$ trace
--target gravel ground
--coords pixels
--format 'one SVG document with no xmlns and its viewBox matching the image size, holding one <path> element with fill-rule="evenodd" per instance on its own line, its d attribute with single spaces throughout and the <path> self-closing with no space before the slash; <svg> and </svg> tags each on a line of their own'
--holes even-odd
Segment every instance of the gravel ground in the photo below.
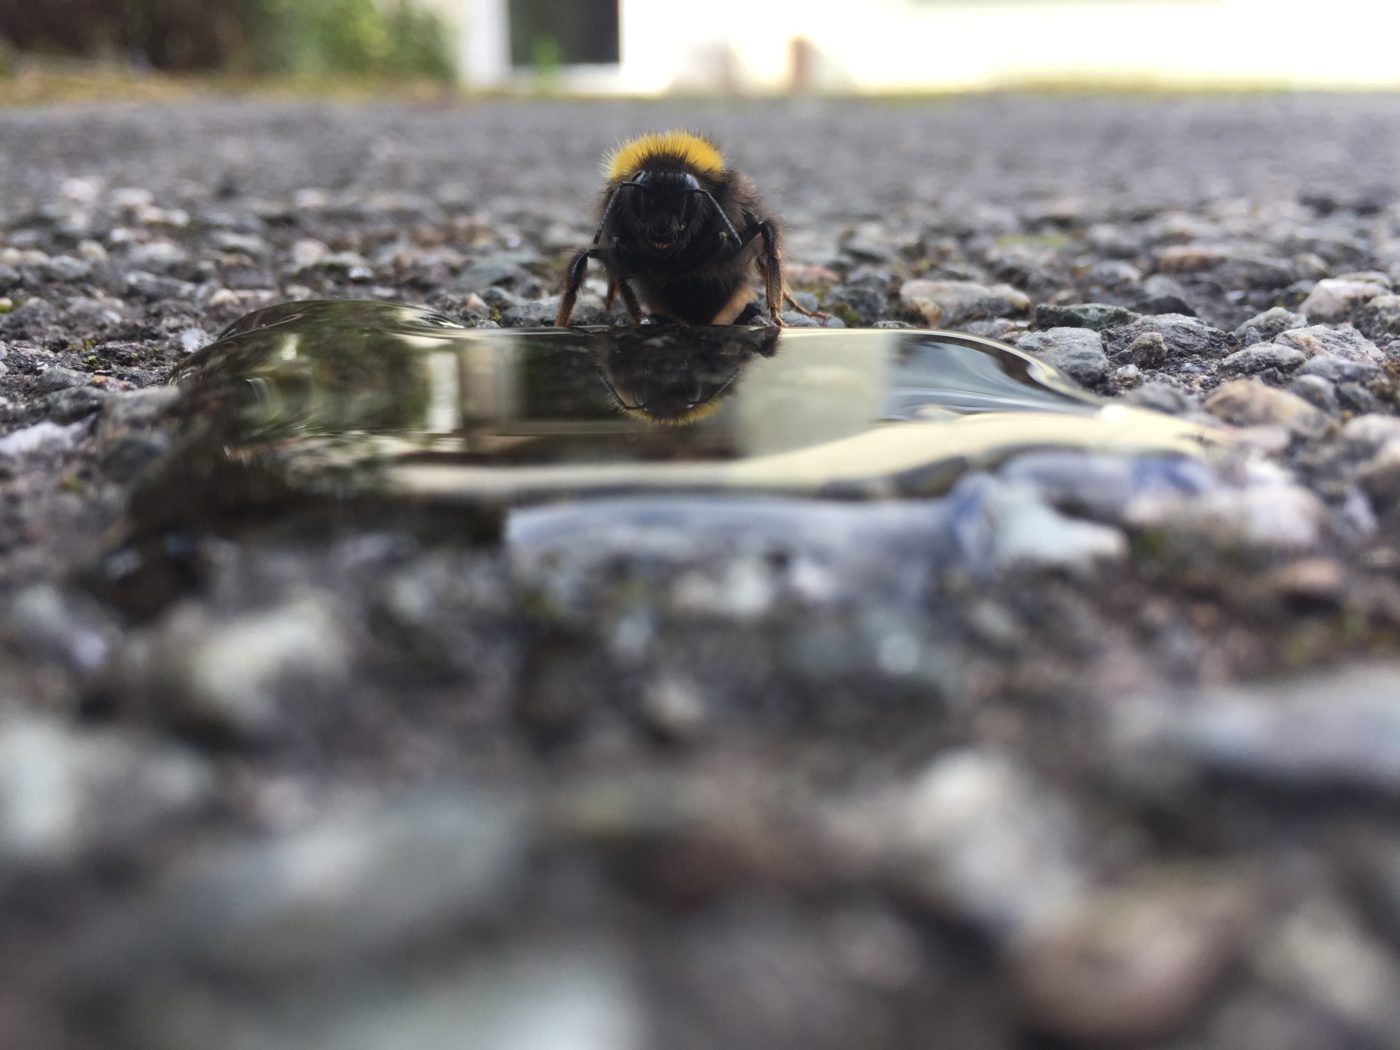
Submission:
<svg viewBox="0 0 1400 1050">
<path fill-rule="evenodd" d="M 110 105 L 0 111 L 0 1043 L 30 1048 L 755 1047 L 1400 1048 L 1400 418 L 1400 98 L 1259 96 L 1125 99 L 990 97 L 941 102 L 501 103 L 446 108 L 206 102 L 164 107 Z M 844 323 L 940 325 L 1005 338 L 1107 397 L 1233 428 L 1242 453 L 1192 468 L 1077 454 L 1032 454 L 958 485 L 962 548 L 900 510 L 792 503 L 687 509 L 659 523 L 621 502 L 596 543 L 566 543 L 577 507 L 535 510 L 498 541 L 445 543 L 386 525 L 172 537 L 145 558 L 179 600 L 142 601 L 120 543 L 134 485 L 172 449 L 170 369 L 248 309 L 297 297 L 345 296 L 427 304 L 474 325 L 533 324 L 550 317 L 565 251 L 587 240 L 599 153 L 627 134 L 680 124 L 710 130 L 785 215 L 792 282 Z M 604 316 L 593 286 L 577 318 Z"/>
</svg>

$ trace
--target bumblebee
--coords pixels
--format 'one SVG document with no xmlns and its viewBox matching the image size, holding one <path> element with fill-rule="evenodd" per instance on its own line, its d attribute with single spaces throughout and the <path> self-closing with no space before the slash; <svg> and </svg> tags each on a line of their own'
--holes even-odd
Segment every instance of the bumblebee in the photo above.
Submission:
<svg viewBox="0 0 1400 1050">
<path fill-rule="evenodd" d="M 567 327 L 590 260 L 600 260 L 608 274 L 607 306 L 619 295 L 633 324 L 641 323 L 644 310 L 655 317 L 686 324 L 753 324 L 762 314 L 752 286 L 755 274 L 763 280 L 766 309 L 775 325 L 782 326 L 780 310 L 784 301 L 807 316 L 825 317 L 800 307 L 789 295 L 783 278 L 779 222 L 765 210 L 750 179 L 729 166 L 714 143 L 699 134 L 675 130 L 630 139 L 605 156 L 602 169 L 607 181 L 598 208 L 599 219 L 591 246 L 574 253 L 568 265 L 555 325 Z"/>
</svg>

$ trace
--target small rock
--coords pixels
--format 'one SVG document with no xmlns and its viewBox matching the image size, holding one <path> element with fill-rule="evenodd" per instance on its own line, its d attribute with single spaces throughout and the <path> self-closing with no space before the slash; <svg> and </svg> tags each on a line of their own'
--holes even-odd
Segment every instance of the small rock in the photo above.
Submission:
<svg viewBox="0 0 1400 1050">
<path fill-rule="evenodd" d="M 1273 339 L 1286 330 L 1305 327 L 1308 319 L 1302 314 L 1291 311 L 1283 307 L 1273 307 L 1251 318 L 1238 327 L 1233 333 L 1243 347 L 1247 347 L 1255 343 L 1265 342 Z"/>
<path fill-rule="evenodd" d="M 1135 367 L 1153 369 L 1158 368 L 1168 360 L 1169 352 L 1164 338 L 1159 332 L 1145 332 L 1133 339 L 1127 348 L 1127 359 Z"/>
<path fill-rule="evenodd" d="M 1400 295 L 1392 294 L 1378 295 L 1353 312 L 1352 321 L 1356 328 L 1372 340 L 1382 341 L 1400 338 Z"/>
<path fill-rule="evenodd" d="M 1102 381 L 1107 374 L 1108 362 L 1099 332 L 1087 327 L 1061 327 L 1025 335 L 1017 343 L 1018 348 L 1037 356 L 1053 367 L 1063 372 L 1081 384 L 1092 386 Z"/>
<path fill-rule="evenodd" d="M 207 767 L 191 754 L 115 730 L 75 730 L 44 716 L 0 717 L 0 882 L 17 868 L 68 863 L 109 849 L 130 849 L 162 821 L 193 810 L 207 799 L 212 781 Z"/>
<path fill-rule="evenodd" d="M 1338 322 L 1347 320 L 1356 308 L 1379 296 L 1388 294 L 1389 286 L 1371 282 L 1336 279 L 1325 279 L 1317 282 L 1298 309 L 1312 322 Z"/>
<path fill-rule="evenodd" d="M 84 280 L 90 276 L 93 268 L 91 261 L 67 255 L 60 255 L 48 259 L 41 268 L 44 276 L 48 279 L 58 281 L 75 282 Z"/>
<path fill-rule="evenodd" d="M 34 389 L 36 394 L 46 394 L 74 387 L 86 386 L 90 377 L 85 373 L 75 370 L 55 365 L 51 365 L 42 372 L 35 383 Z"/>
<path fill-rule="evenodd" d="M 931 327 L 957 325 L 967 321 L 1024 314 L 1030 309 L 1030 300 L 1025 294 L 1008 285 L 987 286 L 965 281 L 939 281 L 917 279 L 904 282 L 900 290 L 901 299 L 906 308 L 917 314 Z"/>
<path fill-rule="evenodd" d="M 1123 307 L 1101 303 L 1081 303 L 1065 305 L 1040 304 L 1035 308 L 1034 319 L 1035 326 L 1042 329 L 1065 328 L 1083 328 L 1101 332 L 1106 329 L 1131 323 L 1138 318 L 1137 314 Z"/>
<path fill-rule="evenodd" d="M 1337 397 L 1335 385 L 1331 381 L 1316 375 L 1301 375 L 1295 377 L 1286 390 L 1297 395 L 1316 407 L 1332 415 L 1340 413 L 1340 405 Z"/>
<path fill-rule="evenodd" d="M 325 600 L 307 594 L 266 611 L 218 623 L 194 606 L 180 608 L 161 626 L 144 653 L 133 654 L 133 673 L 155 697 L 167 719 L 178 726 L 244 741 L 256 741 L 270 736 L 282 721 L 284 707 L 293 702 L 312 703 L 317 696 L 332 695 L 340 688 L 350 668 L 350 651 L 335 615 Z"/>
<path fill-rule="evenodd" d="M 1134 1043 L 1163 1037 L 1184 1026 L 1241 951 L 1253 924 L 1248 889 L 1234 879 L 1156 873 L 1141 884 L 1091 892 L 1057 924 L 1038 930 L 1013 952 L 1013 972 L 1023 1011 L 1032 1026 L 1053 1036 L 1078 1041 Z"/>
<path fill-rule="evenodd" d="M 1252 344 L 1226 357 L 1221 363 L 1221 371 L 1228 373 L 1254 374 L 1268 370 L 1286 372 L 1298 368 L 1307 358 L 1303 352 L 1295 348 L 1270 342 Z"/>
<path fill-rule="evenodd" d="M 1312 492 L 1290 483 L 1252 485 L 1241 489 L 1218 489 L 1198 495 L 1145 495 L 1133 501 L 1124 512 L 1124 522 L 1138 529 L 1159 531 L 1182 545 L 1184 550 L 1199 545 L 1270 552 L 1314 549 L 1320 542 L 1328 517 L 1327 509 Z"/>
<path fill-rule="evenodd" d="M 1222 776 L 1264 787 L 1292 792 L 1350 789 L 1389 799 L 1400 797 L 1400 710 L 1394 699 L 1400 692 L 1400 669 L 1391 664 L 1374 664 L 1254 686 L 1217 688 L 1122 708 L 1119 741 L 1125 748 L 1118 756 L 1125 765 L 1148 753 L 1154 762 L 1176 764 L 1178 774 L 1198 778 Z"/>
<path fill-rule="evenodd" d="M 15 457 L 28 454 L 37 450 L 64 451 L 72 447 L 87 428 L 85 423 L 75 423 L 62 426 L 46 420 L 12 432 L 0 438 L 0 457 Z"/>
<path fill-rule="evenodd" d="M 990 749 L 969 749 L 940 755 L 898 800 L 882 799 L 874 828 L 892 836 L 887 844 L 901 881 L 936 905 L 975 923 L 998 941 L 1014 941 L 1039 928 L 1056 924 L 1081 899 L 1090 880 L 1081 866 L 1084 846 L 1075 815 L 1062 800 L 1008 756 Z"/>
<path fill-rule="evenodd" d="M 1204 408 L 1217 417 L 1236 426 L 1280 425 L 1297 435 L 1309 437 L 1320 435 L 1330 424 L 1326 414 L 1296 395 L 1265 386 L 1256 380 L 1242 379 L 1222 385 L 1204 403 Z"/>
<path fill-rule="evenodd" d="M 1323 325 L 1285 331 L 1277 337 L 1276 342 L 1296 348 L 1310 357 L 1329 355 L 1346 360 L 1379 364 L 1384 363 L 1384 356 L 1374 344 L 1349 324 L 1338 327 Z"/>
<path fill-rule="evenodd" d="M 1168 360 L 1203 358 L 1222 358 L 1229 352 L 1230 338 L 1226 333 L 1210 326 L 1194 317 L 1176 313 L 1166 313 L 1152 316 L 1144 316 L 1129 324 L 1116 327 L 1105 332 L 1104 341 L 1109 354 L 1116 361 L 1120 362 L 1129 356 L 1129 348 L 1142 335 L 1155 334 L 1161 336 Z"/>
<path fill-rule="evenodd" d="M 1032 487 L 1015 484 L 990 486 L 983 498 L 983 511 L 988 521 L 991 564 L 994 570 L 1002 572 L 1019 567 L 1062 570 L 1074 574 L 1089 574 L 1100 565 L 1124 560 L 1129 550 L 1123 533 L 1113 526 L 1068 517 L 1042 501 Z"/>
<path fill-rule="evenodd" d="M 1382 366 L 1373 362 L 1350 360 L 1330 354 L 1321 354 L 1308 360 L 1298 371 L 1300 375 L 1319 376 L 1335 384 L 1350 383 L 1367 383 L 1383 377 L 1384 372 Z"/>
<path fill-rule="evenodd" d="M 167 275 L 186 266 L 190 260 L 189 252 L 174 242 L 166 240 L 156 240 L 145 243 L 133 245 L 127 252 L 127 261 L 131 267 L 155 274 Z"/>
<path fill-rule="evenodd" d="M 1199 409 L 1198 401 L 1191 395 L 1166 381 L 1146 382 L 1125 394 L 1124 400 L 1129 404 L 1173 415 L 1186 415 Z"/>
</svg>

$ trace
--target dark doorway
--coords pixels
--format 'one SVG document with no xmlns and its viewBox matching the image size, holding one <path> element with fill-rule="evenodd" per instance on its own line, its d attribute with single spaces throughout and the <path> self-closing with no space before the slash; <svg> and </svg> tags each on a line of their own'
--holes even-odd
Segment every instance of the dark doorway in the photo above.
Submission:
<svg viewBox="0 0 1400 1050">
<path fill-rule="evenodd" d="M 618 0 L 508 0 L 511 64 L 517 67 L 532 67 L 589 64 L 617 64 L 620 60 Z"/>
</svg>

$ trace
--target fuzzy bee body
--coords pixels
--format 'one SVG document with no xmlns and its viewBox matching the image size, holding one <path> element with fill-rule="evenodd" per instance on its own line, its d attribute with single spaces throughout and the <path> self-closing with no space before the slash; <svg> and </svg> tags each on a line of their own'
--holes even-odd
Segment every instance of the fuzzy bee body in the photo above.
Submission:
<svg viewBox="0 0 1400 1050">
<path fill-rule="evenodd" d="M 567 327 L 590 260 L 601 261 L 609 277 L 608 304 L 618 293 L 632 322 L 640 323 L 645 313 L 685 324 L 725 324 L 750 322 L 761 314 L 753 288 L 754 276 L 763 278 L 766 307 L 774 323 L 781 326 L 780 310 L 784 299 L 800 310 L 787 294 L 782 273 L 778 223 L 765 210 L 750 179 L 729 166 L 710 140 L 688 132 L 674 131 L 640 136 L 621 145 L 604 159 L 604 174 L 608 180 L 599 205 L 599 219 L 592 245 L 575 253 L 568 266 L 556 324 Z"/>
</svg>

